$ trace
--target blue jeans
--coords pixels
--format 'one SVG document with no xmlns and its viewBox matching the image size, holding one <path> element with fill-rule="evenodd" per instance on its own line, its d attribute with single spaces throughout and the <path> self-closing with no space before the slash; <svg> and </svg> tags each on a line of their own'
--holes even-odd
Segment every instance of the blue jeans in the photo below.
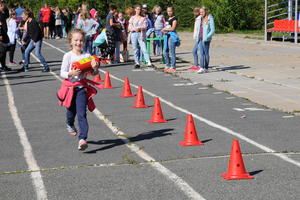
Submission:
<svg viewBox="0 0 300 200">
<path fill-rule="evenodd" d="M 79 128 L 79 139 L 83 139 L 86 140 L 88 135 L 88 130 L 89 128 L 87 120 L 87 96 L 86 92 L 84 88 L 79 88 L 81 89 L 76 89 L 75 88 L 71 106 L 70 108 L 67 108 L 66 116 L 67 118 L 66 123 L 71 126 L 74 126 L 75 119 L 76 113 L 77 115 L 78 122 Z"/>
<path fill-rule="evenodd" d="M 192 52 L 194 60 L 194 66 L 199 66 L 199 55 L 198 57 L 199 50 L 198 52 L 199 46 L 199 42 L 196 42 L 193 48 Z"/>
<path fill-rule="evenodd" d="M 32 40 L 31 40 L 25 51 L 24 56 L 25 60 L 24 65 L 23 64 L 24 69 L 28 69 L 29 60 L 30 56 L 30 54 L 35 48 L 35 55 L 37 56 L 44 68 L 44 69 L 48 69 L 49 68 L 47 63 L 46 62 L 44 57 L 42 56 L 41 51 L 42 44 L 42 40 L 37 41 L 36 44 L 37 45 L 34 45 L 34 41 Z"/>
<path fill-rule="evenodd" d="M 209 55 L 210 41 L 205 42 L 201 41 L 200 42 L 199 40 L 198 47 L 200 54 L 200 66 L 205 68 L 208 69 L 209 65 L 210 57 Z"/>
<path fill-rule="evenodd" d="M 85 43 L 83 48 L 83 52 L 84 52 L 88 53 L 93 54 L 93 50 L 92 46 L 93 44 L 93 40 L 92 36 L 86 36 L 85 39 Z"/>
<path fill-rule="evenodd" d="M 164 46 L 163 53 L 167 67 L 176 68 L 176 45 L 175 45 L 176 43 L 171 41 L 170 36 L 168 38 L 168 46 Z M 169 54 L 170 53 L 171 58 L 170 60 Z"/>
<path fill-rule="evenodd" d="M 145 59 L 148 64 L 151 64 L 150 58 L 148 53 L 146 49 L 146 45 L 145 41 L 141 39 L 141 33 L 139 32 L 133 32 L 131 35 L 131 39 L 133 47 L 134 55 L 134 59 L 136 64 L 140 64 L 139 57 L 142 54 L 140 53 L 141 51 Z"/>
<path fill-rule="evenodd" d="M 162 44 L 161 40 L 154 40 L 153 45 L 153 51 L 154 55 L 160 55 L 161 53 L 161 48 Z M 163 37 L 162 31 L 160 30 L 155 30 L 155 36 L 156 38 L 160 38 Z"/>
</svg>

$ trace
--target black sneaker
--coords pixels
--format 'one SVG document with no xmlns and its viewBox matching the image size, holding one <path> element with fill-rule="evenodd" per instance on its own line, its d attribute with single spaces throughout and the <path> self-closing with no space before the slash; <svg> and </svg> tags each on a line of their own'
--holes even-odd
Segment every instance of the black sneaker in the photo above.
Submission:
<svg viewBox="0 0 300 200">
<path fill-rule="evenodd" d="M 2 68 L 4 69 L 2 70 L 7 71 L 11 71 L 12 69 L 6 66 Z"/>
<path fill-rule="evenodd" d="M 140 65 L 139 64 L 135 64 L 134 68 L 137 69 L 141 68 L 140 67 Z"/>
<path fill-rule="evenodd" d="M 49 68 L 45 68 L 41 71 L 44 72 L 50 72 L 50 69 Z"/>
</svg>

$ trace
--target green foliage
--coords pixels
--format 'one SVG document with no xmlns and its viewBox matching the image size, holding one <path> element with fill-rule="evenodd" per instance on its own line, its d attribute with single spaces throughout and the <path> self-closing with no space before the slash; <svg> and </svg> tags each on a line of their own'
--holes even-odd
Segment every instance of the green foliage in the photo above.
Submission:
<svg viewBox="0 0 300 200">
<path fill-rule="evenodd" d="M 138 3 L 146 3 L 150 9 L 155 5 L 160 5 L 164 10 L 168 5 L 172 5 L 175 8 L 176 14 L 179 19 L 179 28 L 185 30 L 192 27 L 194 23 L 193 8 L 202 5 L 208 8 L 209 12 L 214 16 L 216 25 L 218 31 L 227 32 L 237 30 L 257 30 L 262 29 L 264 20 L 264 0 L 189 0 L 141 0 L 89 0 L 42 0 L 38 1 L 34 0 L 8 0 L 9 7 L 17 3 L 21 3 L 27 7 L 32 9 L 36 14 L 46 1 L 50 6 L 69 7 L 76 10 L 82 2 L 87 2 L 91 8 L 96 8 L 102 17 L 105 17 L 108 12 L 108 6 L 112 3 L 116 4 L 120 10 L 125 10 L 125 8 L 131 7 Z"/>
</svg>

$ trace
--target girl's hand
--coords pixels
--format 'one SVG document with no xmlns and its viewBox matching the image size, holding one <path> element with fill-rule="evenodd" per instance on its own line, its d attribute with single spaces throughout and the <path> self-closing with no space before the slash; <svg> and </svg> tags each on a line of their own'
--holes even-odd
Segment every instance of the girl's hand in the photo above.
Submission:
<svg viewBox="0 0 300 200">
<path fill-rule="evenodd" d="M 69 72 L 69 76 L 77 76 L 81 74 L 81 70 L 80 69 L 77 69 L 73 70 Z"/>
<path fill-rule="evenodd" d="M 91 61 L 91 65 L 94 71 L 97 71 L 99 67 L 99 63 L 97 61 L 93 60 Z"/>
</svg>

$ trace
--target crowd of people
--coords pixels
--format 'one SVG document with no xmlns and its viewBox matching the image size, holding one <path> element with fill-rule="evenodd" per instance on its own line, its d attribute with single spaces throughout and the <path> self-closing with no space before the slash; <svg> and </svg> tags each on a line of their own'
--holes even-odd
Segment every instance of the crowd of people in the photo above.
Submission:
<svg viewBox="0 0 300 200">
<path fill-rule="evenodd" d="M 114 5 L 110 5 L 106 19 L 101 19 L 100 12 L 95 9 L 90 9 L 88 3 L 82 3 L 80 7 L 75 11 L 69 8 L 50 7 L 46 4 L 40 9 L 35 18 L 33 13 L 30 9 L 26 9 L 20 5 L 13 8 L 8 9 L 2 0 L 0 4 L 1 38 L 0 58 L 1 64 L 1 71 L 7 71 L 11 70 L 6 64 L 6 55 L 9 51 L 9 65 L 17 64 L 14 60 L 14 54 L 17 44 L 21 43 L 22 61 L 18 62 L 22 66 L 18 71 L 29 71 L 30 54 L 35 48 L 35 53 L 44 67 L 43 71 L 46 72 L 50 70 L 45 59 L 41 53 L 42 43 L 43 39 L 57 39 L 66 38 L 69 32 L 74 28 L 83 30 L 84 34 L 84 42 L 83 51 L 95 55 L 108 58 L 114 63 L 127 62 L 129 55 L 128 48 L 128 44 L 132 45 L 134 64 L 134 68 L 140 68 L 142 62 L 146 64 L 149 68 L 153 66 L 149 53 L 146 48 L 146 38 L 160 38 L 157 40 L 153 40 L 153 55 L 159 55 L 163 54 L 166 65 L 164 71 L 176 71 L 176 49 L 180 44 L 179 36 L 176 31 L 178 24 L 178 19 L 172 6 L 167 7 L 165 16 L 161 7 L 156 4 L 150 13 L 148 6 L 145 4 L 127 8 L 125 12 L 121 11 Z M 194 33 L 195 45 L 193 49 L 194 65 L 188 70 L 195 70 L 200 73 L 207 72 L 209 64 L 209 52 L 210 42 L 215 31 L 213 16 L 208 13 L 205 7 L 197 7 L 194 9 L 195 21 Z M 103 16 L 103 9 L 101 13 Z"/>
</svg>

